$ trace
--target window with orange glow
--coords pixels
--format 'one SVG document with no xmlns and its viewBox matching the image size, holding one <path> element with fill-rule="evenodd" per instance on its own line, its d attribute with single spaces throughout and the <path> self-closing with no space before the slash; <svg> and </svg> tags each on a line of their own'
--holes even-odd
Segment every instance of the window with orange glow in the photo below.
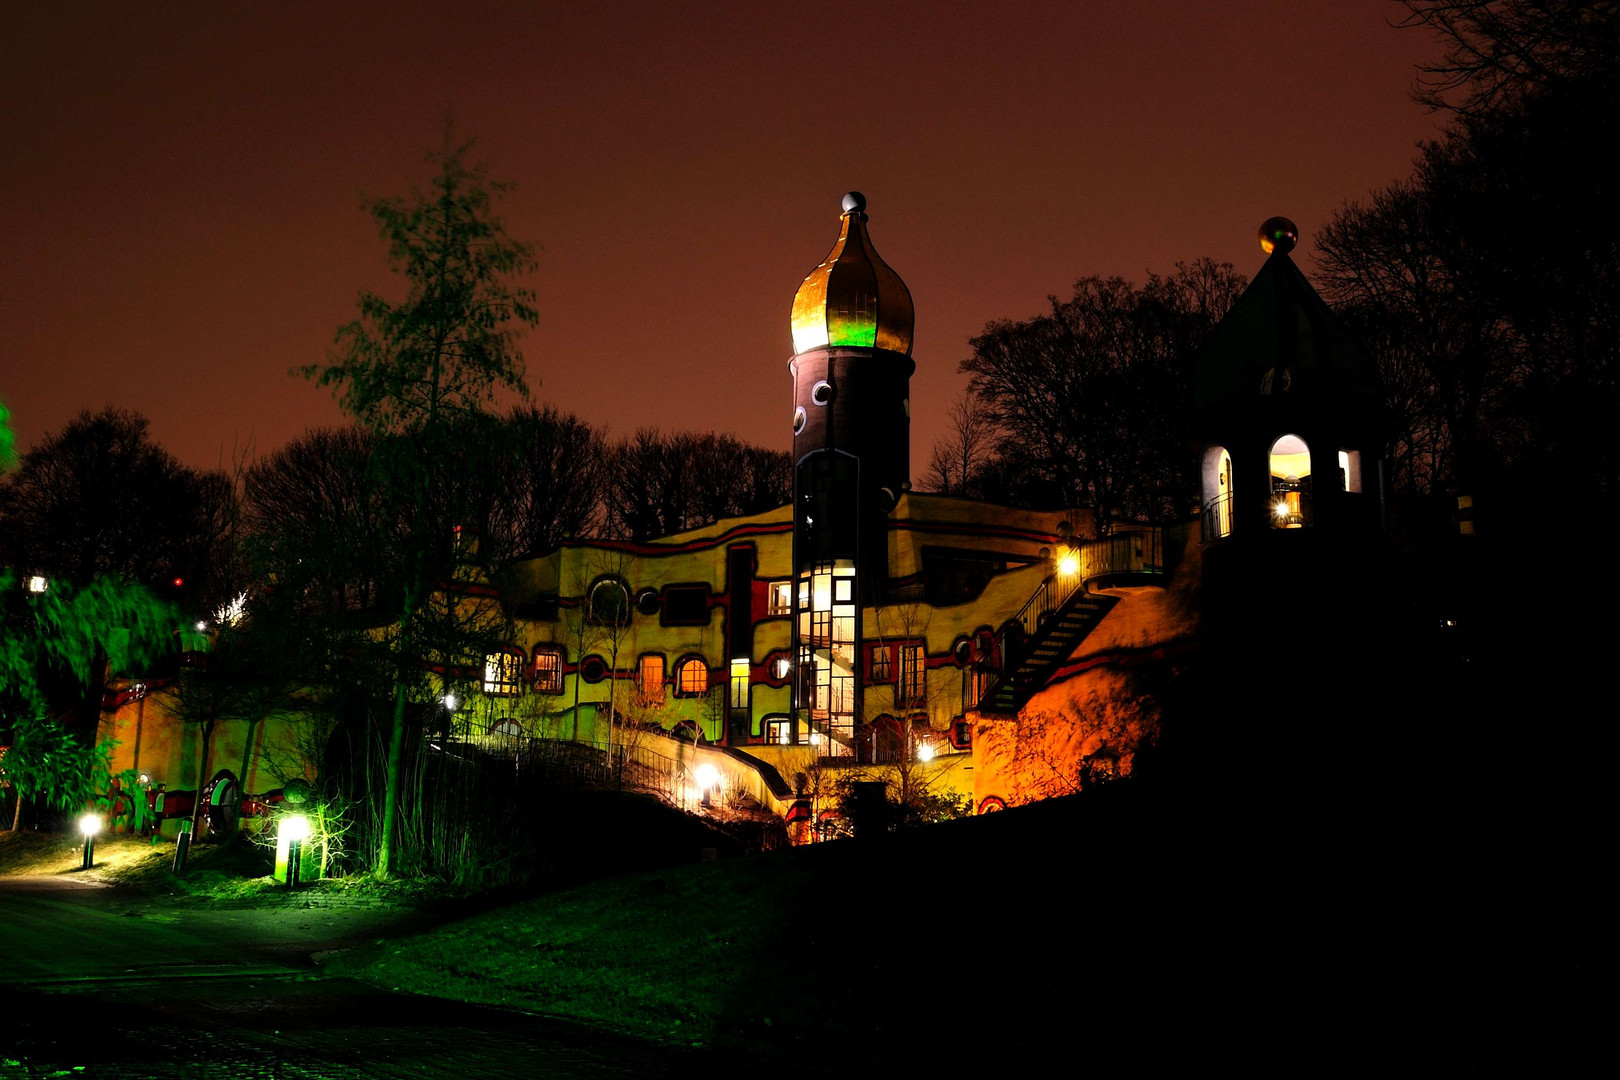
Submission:
<svg viewBox="0 0 1620 1080">
<path fill-rule="evenodd" d="M 557 694 L 562 692 L 562 653 L 560 649 L 540 646 L 536 646 L 534 654 L 534 665 L 533 688 L 536 693 Z"/>
<path fill-rule="evenodd" d="M 644 705 L 657 705 L 663 703 L 665 696 L 665 684 L 664 657 L 660 655 L 645 655 L 640 658 L 637 677 L 637 686 L 640 703 Z"/>
<path fill-rule="evenodd" d="M 677 694 L 685 696 L 695 696 L 708 693 L 708 666 L 704 660 L 693 658 L 681 662 L 677 670 Z"/>
<path fill-rule="evenodd" d="M 486 694 L 497 696 L 511 696 L 519 694 L 522 688 L 521 677 L 524 659 L 521 653 L 503 651 L 486 655 L 483 689 Z"/>
<path fill-rule="evenodd" d="M 899 647 L 901 665 L 899 695 L 900 699 L 907 703 L 919 703 L 923 700 L 926 688 L 925 671 L 925 654 L 923 645 L 903 645 Z"/>
</svg>

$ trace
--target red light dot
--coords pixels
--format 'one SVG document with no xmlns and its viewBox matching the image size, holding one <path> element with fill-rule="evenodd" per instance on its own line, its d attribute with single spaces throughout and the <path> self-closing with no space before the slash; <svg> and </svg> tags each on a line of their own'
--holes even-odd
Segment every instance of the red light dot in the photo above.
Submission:
<svg viewBox="0 0 1620 1080">
<path fill-rule="evenodd" d="M 184 583 L 183 578 L 179 577 L 175 577 L 173 580 L 173 586 L 177 588 L 182 587 Z"/>
</svg>

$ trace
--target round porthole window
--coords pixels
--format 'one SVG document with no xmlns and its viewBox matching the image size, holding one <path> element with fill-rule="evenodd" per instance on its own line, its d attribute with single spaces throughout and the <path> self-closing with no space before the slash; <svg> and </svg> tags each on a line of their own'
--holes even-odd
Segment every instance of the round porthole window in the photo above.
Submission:
<svg viewBox="0 0 1620 1080">
<path fill-rule="evenodd" d="M 593 655 L 586 657 L 581 664 L 579 670 L 581 677 L 588 683 L 597 683 L 603 680 L 608 672 L 606 663 L 601 657 Z"/>
<path fill-rule="evenodd" d="M 814 404 L 824 406 L 833 398 L 833 388 L 827 381 L 823 380 L 812 385 L 811 399 Z"/>
<path fill-rule="evenodd" d="M 636 607 L 643 615 L 652 615 L 657 613 L 661 606 L 659 593 L 652 589 L 645 589 L 636 597 Z"/>
<path fill-rule="evenodd" d="M 801 433 L 807 421 L 807 415 L 804 408 L 801 406 L 796 408 L 793 417 L 793 431 L 795 435 Z"/>
</svg>

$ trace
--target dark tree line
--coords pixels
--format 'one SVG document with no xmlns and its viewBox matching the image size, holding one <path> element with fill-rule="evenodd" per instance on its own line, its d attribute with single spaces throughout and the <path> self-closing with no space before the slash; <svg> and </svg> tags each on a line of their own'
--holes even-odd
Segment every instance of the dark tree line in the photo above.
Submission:
<svg viewBox="0 0 1620 1080">
<path fill-rule="evenodd" d="M 972 354 L 959 368 L 970 376 L 966 398 L 953 409 L 951 434 L 934 450 L 929 476 L 934 490 L 1017 504 L 1088 509 L 1100 529 L 1113 516 L 1150 521 L 1182 518 L 1197 498 L 1186 440 L 1193 358 L 1203 340 L 1240 294 L 1247 281 L 1231 267 L 1200 259 L 1164 277 L 1152 273 L 1141 287 L 1118 277 L 1081 279 L 1069 298 L 1049 297 L 1049 311 L 1027 320 L 994 322 L 970 342 Z"/>
<path fill-rule="evenodd" d="M 1607 427 L 1620 409 L 1620 217 L 1614 210 L 1615 181 L 1603 138 L 1620 103 L 1620 3 L 1519 0 L 1489 3 L 1411 1 L 1406 24 L 1436 31 L 1448 49 L 1444 58 L 1420 73 L 1417 98 L 1452 119 L 1446 134 L 1421 146 L 1412 177 L 1343 208 L 1318 236 L 1318 275 L 1324 294 L 1350 322 L 1379 364 L 1394 425 L 1391 486 L 1406 496 L 1482 495 L 1525 507 L 1535 503 L 1611 513 L 1620 467 Z"/>
<path fill-rule="evenodd" d="M 1447 528 L 1457 496 L 1482 497 L 1527 523 L 1552 507 L 1613 516 L 1620 461 L 1609 428 L 1620 411 L 1620 226 L 1605 133 L 1620 107 L 1620 4 L 1612 0 L 1409 0 L 1403 25 L 1439 34 L 1446 55 L 1418 73 L 1416 98 L 1452 119 L 1446 134 L 1421 146 L 1411 177 L 1345 207 L 1316 234 L 1315 282 L 1380 368 L 1391 431 L 1385 468 L 1396 511 Z M 1192 503 L 1196 477 L 1184 436 L 1192 367 L 1199 343 L 1245 287 L 1241 275 L 1203 260 L 1139 287 L 1118 278 L 1088 278 L 1034 319 L 992 322 L 970 344 L 967 395 L 953 412 L 951 434 L 936 447 L 928 477 L 934 490 L 1025 504 L 1088 508 L 1097 519 L 1183 517 Z"/>
</svg>

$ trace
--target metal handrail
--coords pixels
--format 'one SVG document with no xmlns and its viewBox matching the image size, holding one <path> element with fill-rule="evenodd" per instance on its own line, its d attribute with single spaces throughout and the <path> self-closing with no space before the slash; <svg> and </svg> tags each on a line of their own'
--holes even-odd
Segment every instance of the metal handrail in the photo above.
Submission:
<svg viewBox="0 0 1620 1080">
<path fill-rule="evenodd" d="M 1164 529 L 1156 528 L 1128 531 L 1075 545 L 1063 559 L 1074 557 L 1076 564 L 1071 572 L 1065 573 L 1060 566 L 1042 580 L 1017 614 L 1003 624 L 997 633 L 1002 669 L 985 689 L 981 702 L 995 693 L 1000 684 L 1010 678 L 1017 664 L 1007 640 L 1009 628 L 1017 625 L 1026 644 L 1035 637 L 1049 617 L 1092 581 L 1115 574 L 1164 574 L 1166 570 Z"/>
<path fill-rule="evenodd" d="M 1230 491 L 1209 501 L 1203 508 L 1201 515 L 1202 539 L 1206 542 L 1211 542 L 1231 536 L 1233 521 L 1233 509 L 1232 495 Z"/>
<path fill-rule="evenodd" d="M 1162 574 L 1164 570 L 1164 542 L 1162 529 L 1153 528 L 1145 531 L 1122 532 L 1101 539 L 1083 542 L 1070 550 L 1077 563 L 1073 573 L 1064 573 L 1058 568 L 1044 578 L 1018 612 L 1002 626 L 1001 638 L 1005 638 L 1006 626 L 1018 623 L 1026 635 L 1034 635 L 1051 613 L 1064 605 L 1075 593 L 1092 580 L 1118 573 Z"/>
</svg>

